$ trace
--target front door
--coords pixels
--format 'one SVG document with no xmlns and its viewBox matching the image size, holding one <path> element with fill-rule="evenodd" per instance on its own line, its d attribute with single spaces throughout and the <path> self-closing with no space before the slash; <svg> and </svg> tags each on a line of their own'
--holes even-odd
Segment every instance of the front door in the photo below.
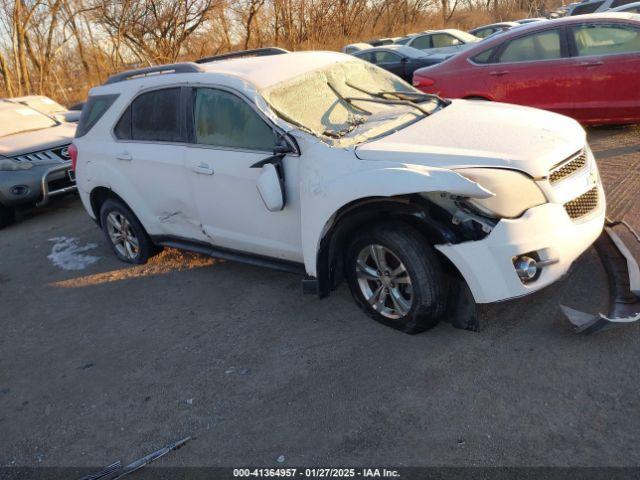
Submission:
<svg viewBox="0 0 640 480">
<path fill-rule="evenodd" d="M 268 211 L 257 190 L 257 181 L 261 172 L 261 168 L 251 168 L 254 164 L 272 155 L 276 141 L 276 135 L 269 123 L 245 100 L 231 91 L 215 88 L 196 88 L 192 90 L 193 113 L 192 117 L 193 143 L 186 150 L 186 164 L 191 180 L 191 191 L 207 241 L 214 245 L 238 251 L 293 261 L 301 261 L 300 218 L 298 176 L 298 157 L 288 156 L 284 158 L 285 184 L 287 202 L 284 209 L 278 212 Z"/>
<path fill-rule="evenodd" d="M 637 120 L 640 116 L 640 29 L 622 24 L 585 23 L 571 28 L 571 39 L 575 56 L 573 60 L 576 83 L 574 91 L 575 99 L 574 117 L 583 121 L 597 122 L 601 119 L 622 121 L 629 120 Z"/>
<path fill-rule="evenodd" d="M 570 115 L 573 109 L 573 86 L 575 82 L 572 78 L 571 64 L 572 60 L 568 58 L 560 29 L 551 29 L 515 38 L 504 45 L 498 54 L 495 62 L 484 67 L 485 78 L 493 99 L 497 101 L 535 107 Z"/>
</svg>

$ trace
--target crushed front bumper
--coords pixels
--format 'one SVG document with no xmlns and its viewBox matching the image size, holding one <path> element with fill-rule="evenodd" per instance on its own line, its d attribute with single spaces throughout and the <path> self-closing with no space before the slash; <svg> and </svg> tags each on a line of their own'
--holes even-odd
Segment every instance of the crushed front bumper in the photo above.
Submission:
<svg viewBox="0 0 640 480">
<path fill-rule="evenodd" d="M 587 217 L 576 221 L 571 219 L 562 204 L 549 203 L 532 208 L 516 219 L 502 219 L 487 237 L 481 240 L 447 245 L 436 245 L 435 248 L 445 255 L 456 267 L 468 285 L 476 303 L 489 303 L 524 296 L 539 290 L 557 281 L 566 274 L 575 260 L 596 241 L 602 231 L 605 220 L 606 203 L 602 187 L 598 186 L 600 198 L 598 208 Z M 514 257 L 536 251 L 545 265 L 536 279 L 528 283 L 522 283 L 513 264 Z"/>
</svg>

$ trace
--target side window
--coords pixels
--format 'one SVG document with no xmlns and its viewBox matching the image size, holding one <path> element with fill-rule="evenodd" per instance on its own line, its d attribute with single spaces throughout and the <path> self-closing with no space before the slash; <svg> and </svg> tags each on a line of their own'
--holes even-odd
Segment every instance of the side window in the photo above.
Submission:
<svg viewBox="0 0 640 480">
<path fill-rule="evenodd" d="M 407 37 L 400 39 L 395 42 L 395 44 L 400 45 L 406 45 L 411 39 L 411 37 Z"/>
<path fill-rule="evenodd" d="M 77 138 L 86 135 L 91 129 L 106 112 L 113 103 L 118 98 L 119 94 L 113 94 L 111 95 L 106 95 L 90 96 L 83 108 L 76 131 L 75 137 Z"/>
<path fill-rule="evenodd" d="M 451 35 L 445 34 L 433 34 L 432 37 L 432 42 L 433 48 L 439 48 L 452 46 L 459 45 L 463 42 L 456 38 Z"/>
<path fill-rule="evenodd" d="M 618 25 L 582 25 L 572 29 L 578 54 L 579 56 L 600 55 L 608 55 L 633 52 L 640 52 L 640 30 L 629 27 Z"/>
<path fill-rule="evenodd" d="M 485 38 L 496 31 L 494 28 L 490 27 L 486 28 L 476 31 L 473 35 L 479 38 Z"/>
<path fill-rule="evenodd" d="M 369 52 L 366 53 L 356 54 L 356 57 L 369 62 L 374 62 L 373 54 Z"/>
<path fill-rule="evenodd" d="M 496 48 L 492 48 L 484 51 L 472 58 L 472 61 L 479 64 L 488 64 L 495 49 Z"/>
<path fill-rule="evenodd" d="M 638 0 L 613 0 L 612 4 L 611 4 L 610 8 L 614 8 L 632 3 L 633 3 Z"/>
<path fill-rule="evenodd" d="M 421 49 L 427 49 L 431 48 L 431 36 L 429 35 L 426 35 L 415 38 L 414 40 L 411 44 L 410 46 L 414 48 Z"/>
<path fill-rule="evenodd" d="M 593 13 L 605 2 L 601 1 L 597 2 L 588 3 L 584 5 L 579 5 L 572 11 L 571 15 L 579 15 Z"/>
<path fill-rule="evenodd" d="M 115 127 L 114 132 L 117 138 L 127 140 L 177 142 L 185 142 L 185 130 L 181 120 L 180 109 L 180 88 L 168 88 L 145 93 L 136 98 L 124 113 Z"/>
<path fill-rule="evenodd" d="M 206 88 L 200 88 L 195 91 L 194 108 L 194 130 L 196 143 L 215 146 L 272 152 L 275 146 L 275 136 L 271 127 L 244 101 L 232 94 L 221 90 Z"/>
<path fill-rule="evenodd" d="M 401 56 L 392 52 L 386 51 L 378 51 L 374 53 L 375 59 L 374 63 L 378 64 L 383 63 L 396 63 L 401 61 Z"/>
<path fill-rule="evenodd" d="M 560 41 L 560 34 L 558 30 L 551 30 L 525 36 L 509 42 L 499 58 L 499 63 L 504 63 L 530 61 L 558 59 L 562 57 Z"/>
</svg>

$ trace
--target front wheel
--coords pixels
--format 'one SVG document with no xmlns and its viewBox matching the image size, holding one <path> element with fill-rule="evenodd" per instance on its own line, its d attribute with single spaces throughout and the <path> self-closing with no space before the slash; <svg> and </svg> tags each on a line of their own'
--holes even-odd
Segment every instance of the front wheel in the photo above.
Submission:
<svg viewBox="0 0 640 480">
<path fill-rule="evenodd" d="M 439 260 L 434 250 L 420 233 L 403 223 L 390 223 L 363 231 L 353 240 L 348 249 L 345 262 L 346 274 L 354 300 L 374 320 L 407 333 L 414 334 L 428 329 L 436 325 L 446 309 L 447 285 Z"/>
</svg>

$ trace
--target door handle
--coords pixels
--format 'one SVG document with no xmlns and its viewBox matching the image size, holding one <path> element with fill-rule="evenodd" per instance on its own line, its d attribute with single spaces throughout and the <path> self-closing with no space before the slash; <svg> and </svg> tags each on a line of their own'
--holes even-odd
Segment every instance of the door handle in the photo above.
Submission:
<svg viewBox="0 0 640 480">
<path fill-rule="evenodd" d="M 204 163 L 200 163 L 200 164 L 193 166 L 192 165 L 192 170 L 196 173 L 206 175 L 212 175 L 214 174 L 214 170 L 210 168 L 208 164 Z"/>
<path fill-rule="evenodd" d="M 592 67 L 599 66 L 603 65 L 603 61 L 584 61 L 586 62 L 582 62 L 578 63 L 578 66 L 587 67 Z"/>
<path fill-rule="evenodd" d="M 503 76 L 508 74 L 510 72 L 505 70 L 503 71 L 493 71 L 489 72 L 489 75 L 492 76 Z"/>
<path fill-rule="evenodd" d="M 123 161 L 130 161 L 133 159 L 132 158 L 131 154 L 127 151 L 124 151 L 116 155 L 116 159 Z"/>
</svg>

